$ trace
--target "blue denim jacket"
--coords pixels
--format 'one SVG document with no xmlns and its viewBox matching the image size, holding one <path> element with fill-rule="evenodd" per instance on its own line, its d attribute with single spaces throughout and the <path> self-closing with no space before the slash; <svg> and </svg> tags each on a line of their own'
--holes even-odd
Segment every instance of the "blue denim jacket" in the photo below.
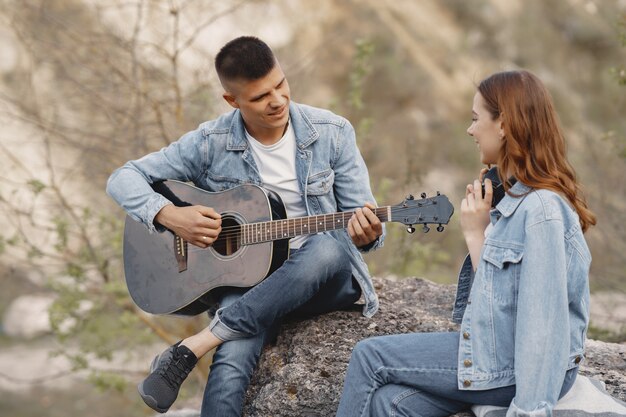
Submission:
<svg viewBox="0 0 626 417">
<path fill-rule="evenodd" d="M 461 268 L 453 316 L 453 320 L 461 323 L 458 365 L 458 388 L 464 390 L 484 390 L 516 384 L 516 395 L 506 416 L 550 416 L 559 395 L 566 371 L 577 366 L 582 358 L 589 314 L 589 297 L 588 274 L 591 261 L 590 253 L 582 233 L 577 214 L 561 196 L 549 190 L 533 190 L 518 181 L 511 189 L 513 194 L 525 196 L 517 198 L 506 195 L 491 213 L 492 228 L 482 249 L 480 262 L 474 274 L 469 255 Z"/>
<path fill-rule="evenodd" d="M 127 163 L 112 174 L 107 185 L 107 193 L 113 198 L 136 220 L 143 222 L 151 231 L 155 231 L 154 218 L 161 208 L 170 202 L 163 196 L 154 192 L 148 184 L 165 179 L 172 179 L 193 182 L 196 187 L 211 191 L 220 191 L 248 183 L 264 186 L 245 135 L 243 120 L 238 109 L 234 110 L 214 120 L 206 122 L 163 149 Z M 297 144 L 296 168 L 302 196 L 309 216 L 340 211 L 351 211 L 367 202 L 376 203 L 370 188 L 367 168 L 357 147 L 354 129 L 347 120 L 328 111 L 291 102 L 290 107 L 290 122 L 294 130 Z M 360 252 L 351 241 L 346 229 L 329 232 L 351 253 L 353 275 L 360 285 L 366 302 L 362 313 L 368 317 L 373 316 L 378 308 L 378 300 L 373 287 L 367 266 Z M 382 246 L 384 234 L 366 249 L 374 249 Z"/>
</svg>

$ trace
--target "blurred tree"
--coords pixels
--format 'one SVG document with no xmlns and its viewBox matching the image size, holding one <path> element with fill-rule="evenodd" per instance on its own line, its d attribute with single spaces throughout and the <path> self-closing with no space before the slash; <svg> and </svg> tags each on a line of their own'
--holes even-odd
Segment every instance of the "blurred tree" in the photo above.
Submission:
<svg viewBox="0 0 626 417">
<path fill-rule="evenodd" d="M 122 276 L 121 255 L 122 215 L 104 195 L 104 182 L 112 170 L 127 160 L 167 144 L 191 124 L 204 118 L 213 108 L 212 80 L 209 76 L 212 58 L 195 44 L 200 33 L 218 18 L 234 11 L 242 2 L 207 9 L 201 1 L 182 2 L 141 0 L 134 2 L 117 1 L 91 4 L 77 0 L 26 0 L 17 2 L 5 0 L 0 3 L 0 17 L 19 45 L 19 59 L 15 67 L 4 74 L 3 89 L 0 93 L 0 115 L 15 126 L 15 136 L 0 145 L 3 160 L 10 162 L 1 173 L 0 204 L 5 224 L 0 233 L 0 252 L 24 269 L 41 272 L 56 297 L 50 315 L 52 327 L 62 346 L 56 353 L 68 357 L 77 369 L 88 369 L 92 358 L 110 359 L 113 351 L 155 341 L 156 336 L 170 343 L 196 330 L 203 322 L 201 318 L 183 321 L 150 316 L 139 311 L 129 299 Z M 121 388 L 120 379 L 110 373 L 93 371 L 93 380 L 103 387 Z M 195 68 L 182 58 L 184 54 L 207 64 Z M 198 367 L 201 374 L 207 367 Z"/>
</svg>

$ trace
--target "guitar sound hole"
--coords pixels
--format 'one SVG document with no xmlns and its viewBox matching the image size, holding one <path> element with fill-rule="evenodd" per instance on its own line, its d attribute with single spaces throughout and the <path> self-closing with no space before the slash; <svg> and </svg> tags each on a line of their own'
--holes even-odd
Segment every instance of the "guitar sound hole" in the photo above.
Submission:
<svg viewBox="0 0 626 417">
<path fill-rule="evenodd" d="M 241 227 L 235 218 L 228 216 L 222 216 L 222 231 L 212 246 L 214 250 L 223 256 L 230 256 L 239 250 L 241 238 Z"/>
</svg>

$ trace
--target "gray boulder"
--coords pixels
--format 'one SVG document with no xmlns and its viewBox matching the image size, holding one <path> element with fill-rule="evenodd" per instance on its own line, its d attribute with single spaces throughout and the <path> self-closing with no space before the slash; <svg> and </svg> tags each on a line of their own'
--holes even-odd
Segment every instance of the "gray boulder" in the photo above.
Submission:
<svg viewBox="0 0 626 417">
<path fill-rule="evenodd" d="M 380 299 L 380 311 L 371 319 L 363 318 L 359 309 L 330 313 L 313 319 L 301 320 L 292 319 L 285 322 L 275 343 L 265 348 L 247 394 L 244 410 L 244 417 L 327 417 L 334 416 L 341 393 L 345 373 L 353 346 L 360 340 L 372 336 L 412 332 L 455 331 L 458 326 L 449 320 L 455 292 L 455 285 L 439 285 L 423 279 L 408 278 L 399 280 L 373 279 Z M 605 382 L 607 391 L 622 401 L 626 401 L 626 345 L 588 340 L 586 358 L 581 365 L 581 373 Z M 166 417 L 199 417 L 199 412 L 188 408 L 167 412 Z M 471 417 L 472 413 L 458 413 L 456 417 Z"/>
<path fill-rule="evenodd" d="M 285 322 L 276 343 L 265 349 L 248 391 L 244 412 L 245 416 L 256 417 L 279 416 L 287 417 L 318 416 L 334 416 L 341 393 L 345 373 L 352 349 L 357 341 L 372 336 L 412 332 L 452 331 L 458 328 L 450 319 L 455 290 L 455 285 L 439 285 L 423 279 L 408 278 L 395 281 L 375 279 L 375 284 L 380 300 L 380 311 L 371 319 L 364 318 L 358 310 L 334 312 L 309 320 L 292 320 Z M 589 340 L 587 347 L 587 356 L 581 367 L 581 373 L 606 382 L 607 392 L 626 401 L 626 346 Z M 472 416 L 472 413 L 461 413 L 456 416 Z"/>
</svg>

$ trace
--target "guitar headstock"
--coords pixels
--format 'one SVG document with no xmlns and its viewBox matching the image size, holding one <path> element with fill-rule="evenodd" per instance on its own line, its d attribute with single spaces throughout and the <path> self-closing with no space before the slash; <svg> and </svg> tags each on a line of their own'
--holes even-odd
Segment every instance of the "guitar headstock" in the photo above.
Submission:
<svg viewBox="0 0 626 417">
<path fill-rule="evenodd" d="M 431 197 L 427 197 L 425 193 L 421 193 L 421 199 L 415 199 L 412 195 L 408 195 L 400 204 L 391 207 L 391 221 L 398 222 L 405 224 L 409 233 L 415 232 L 414 224 L 420 224 L 424 225 L 422 229 L 426 234 L 430 229 L 427 224 L 438 224 L 437 230 L 440 232 L 444 230 L 443 225 L 448 223 L 455 210 L 447 197 L 437 192 L 436 196 Z"/>
</svg>

